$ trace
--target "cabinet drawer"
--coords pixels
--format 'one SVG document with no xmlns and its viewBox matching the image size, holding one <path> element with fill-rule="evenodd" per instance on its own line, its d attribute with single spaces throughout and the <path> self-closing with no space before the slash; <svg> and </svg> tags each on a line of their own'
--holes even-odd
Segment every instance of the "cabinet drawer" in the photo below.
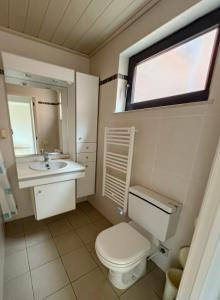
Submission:
<svg viewBox="0 0 220 300">
<path fill-rule="evenodd" d="M 95 162 L 96 160 L 96 152 L 92 152 L 94 153 L 78 153 L 77 156 L 77 162 L 83 163 L 90 162 Z"/>
<path fill-rule="evenodd" d="M 86 168 L 85 173 L 85 177 L 78 179 L 77 180 L 77 198 L 79 198 L 94 194 L 95 194 L 95 179 L 96 167 L 96 163 L 94 162 L 90 162 L 86 163 L 83 163 L 83 164 Z"/>
<path fill-rule="evenodd" d="M 77 143 L 77 153 L 86 152 L 96 152 L 96 143 Z"/>
<path fill-rule="evenodd" d="M 37 220 L 39 220 L 53 216 L 59 214 L 75 209 L 75 180 L 67 180 L 69 181 L 60 182 L 49 184 L 37 186 L 34 187 L 35 214 Z"/>
</svg>

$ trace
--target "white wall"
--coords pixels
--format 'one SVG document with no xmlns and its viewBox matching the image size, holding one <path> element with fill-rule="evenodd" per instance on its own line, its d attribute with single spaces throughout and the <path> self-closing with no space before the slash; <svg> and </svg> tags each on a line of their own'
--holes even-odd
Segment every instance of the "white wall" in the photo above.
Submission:
<svg viewBox="0 0 220 300">
<path fill-rule="evenodd" d="M 175 237 L 165 243 L 170 250 L 169 257 L 159 256 L 155 260 L 160 267 L 165 270 L 171 265 L 177 265 L 177 252 L 180 247 L 190 243 L 193 234 L 195 218 L 198 216 L 211 164 L 220 132 L 220 91 L 219 87 L 220 73 L 220 55 L 216 65 L 211 88 L 209 103 L 192 104 L 173 107 L 168 107 L 114 114 L 117 84 L 116 80 L 106 83 L 100 87 L 98 138 L 97 177 L 97 196 L 92 200 L 94 205 L 114 224 L 123 220 L 119 215 L 115 205 L 109 200 L 101 196 L 102 190 L 103 144 L 104 126 L 118 127 L 123 126 L 135 126 L 138 131 L 135 140 L 131 185 L 140 184 L 183 203 L 183 208 Z M 168 0 L 159 2 L 156 6 L 129 27 L 98 52 L 91 59 L 91 72 L 103 79 L 118 72 L 119 54 L 131 45 L 199 1 L 192 0 L 184 1 Z"/>
<path fill-rule="evenodd" d="M 6 51 L 15 54 L 35 59 L 54 64 L 73 69 L 77 71 L 89 73 L 89 59 L 84 56 L 78 55 L 59 49 L 47 45 L 5 32 L 0 31 L 0 51 Z M 8 138 L 4 140 L 0 140 L 0 147 L 4 156 L 10 179 L 13 186 L 13 190 L 19 211 L 18 218 L 27 216 L 33 214 L 32 206 L 30 202 L 29 191 L 26 189 L 18 189 L 15 162 L 12 145 L 12 139 L 11 141 L 7 104 L 5 94 L 5 88 L 2 74 L 0 77 L 0 128 L 6 129 L 8 133 Z M 0 57 L 0 68 L 2 68 L 2 62 Z"/>
</svg>

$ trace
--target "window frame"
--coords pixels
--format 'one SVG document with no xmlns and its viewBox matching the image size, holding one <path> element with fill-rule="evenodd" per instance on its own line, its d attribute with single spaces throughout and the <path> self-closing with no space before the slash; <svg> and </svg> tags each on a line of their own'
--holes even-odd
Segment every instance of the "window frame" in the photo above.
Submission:
<svg viewBox="0 0 220 300">
<path fill-rule="evenodd" d="M 174 105 L 194 102 L 207 101 L 209 97 L 210 86 L 213 73 L 215 65 L 216 57 L 217 57 L 220 39 L 220 8 L 198 19 L 186 26 L 165 38 L 140 52 L 129 58 L 128 75 L 127 88 L 126 105 L 125 109 L 126 111 L 139 109 L 156 107 Z M 132 102 L 132 87 L 133 81 L 135 74 L 135 69 L 138 64 L 142 61 L 166 51 L 193 39 L 215 28 L 218 28 L 218 31 L 212 57 L 210 63 L 207 77 L 206 86 L 204 90 L 160 98 L 145 101 L 137 102 Z"/>
</svg>

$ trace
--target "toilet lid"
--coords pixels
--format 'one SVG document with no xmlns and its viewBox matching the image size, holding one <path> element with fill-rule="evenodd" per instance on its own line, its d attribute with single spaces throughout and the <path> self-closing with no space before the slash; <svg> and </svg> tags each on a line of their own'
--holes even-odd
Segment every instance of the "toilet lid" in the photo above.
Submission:
<svg viewBox="0 0 220 300">
<path fill-rule="evenodd" d="M 150 250 L 151 246 L 150 242 L 136 230 L 132 227 L 128 223 L 122 222 L 103 231 L 97 236 L 96 243 L 96 248 L 100 255 L 105 259 L 113 263 L 123 265 L 129 264 L 137 260 L 142 257 Z"/>
</svg>

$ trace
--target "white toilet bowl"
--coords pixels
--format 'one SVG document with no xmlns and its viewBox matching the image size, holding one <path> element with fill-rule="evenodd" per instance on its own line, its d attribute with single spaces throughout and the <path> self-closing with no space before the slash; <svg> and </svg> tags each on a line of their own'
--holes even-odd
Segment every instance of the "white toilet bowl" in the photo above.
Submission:
<svg viewBox="0 0 220 300">
<path fill-rule="evenodd" d="M 128 223 L 123 222 L 101 232 L 97 237 L 95 245 L 96 253 L 101 262 L 109 269 L 109 279 L 116 288 L 123 289 L 127 288 L 130 286 L 142 276 L 145 274 L 146 268 L 146 258 L 149 254 L 151 249 L 151 244 L 148 239 L 141 234 Z"/>
<path fill-rule="evenodd" d="M 95 247 L 97 255 L 100 260 L 109 270 L 109 278 L 113 285 L 121 290 L 129 287 L 142 276 L 144 275 L 146 268 L 146 257 L 152 255 L 152 253 L 159 242 L 164 242 L 175 234 L 176 229 L 181 209 L 181 205 L 177 202 L 173 200 L 140 186 L 135 186 L 129 188 L 128 205 L 128 216 L 132 222 L 128 223 L 123 222 L 105 230 L 98 235 L 96 240 Z"/>
</svg>

